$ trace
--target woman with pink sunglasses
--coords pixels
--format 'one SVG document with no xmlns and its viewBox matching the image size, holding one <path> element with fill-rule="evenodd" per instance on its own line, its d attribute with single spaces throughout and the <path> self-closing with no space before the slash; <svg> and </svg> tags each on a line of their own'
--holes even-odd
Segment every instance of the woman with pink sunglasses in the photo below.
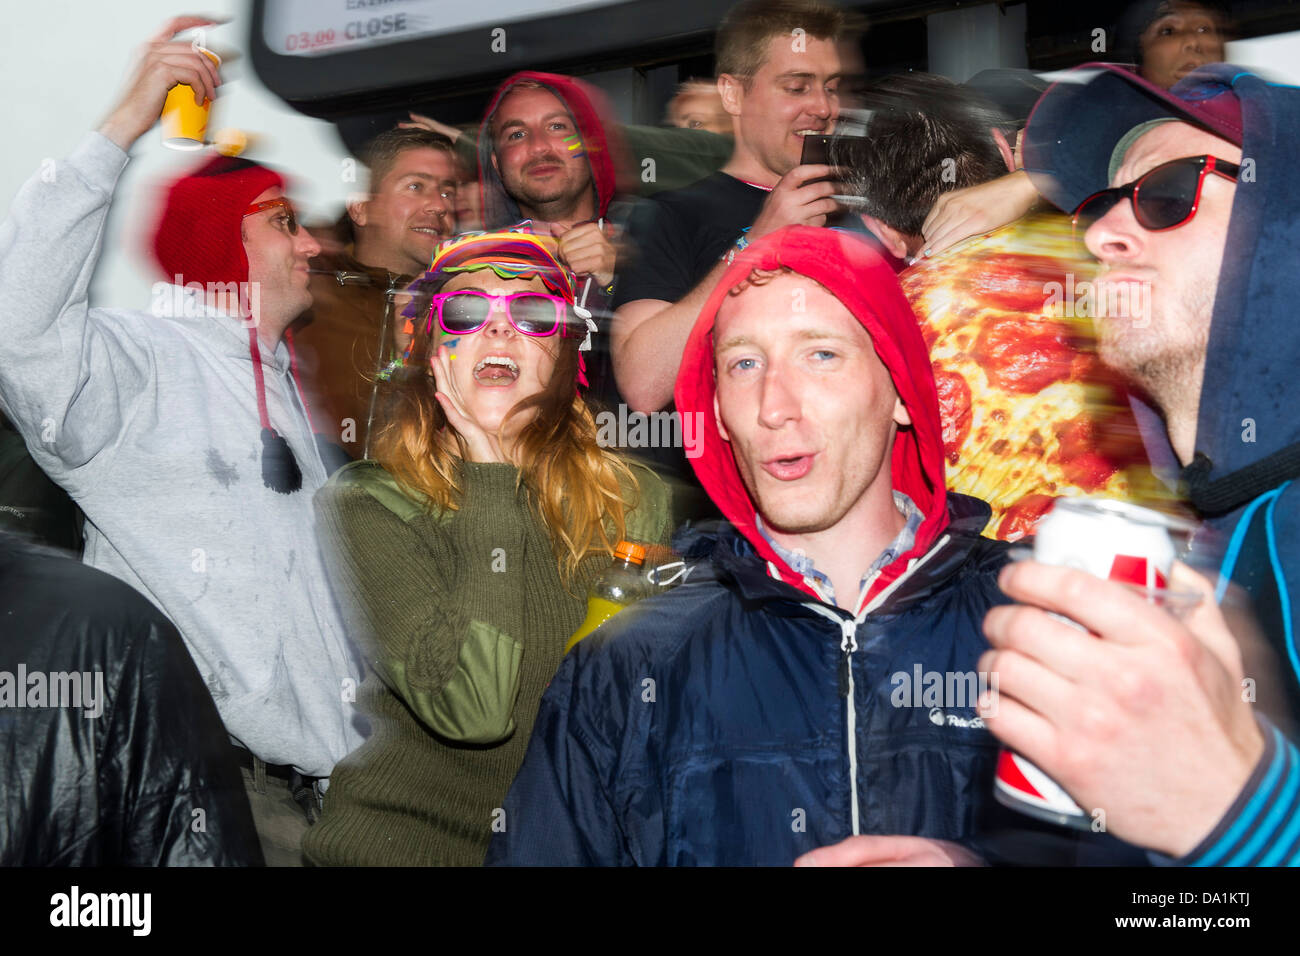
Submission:
<svg viewBox="0 0 1300 956">
<path fill-rule="evenodd" d="M 594 419 L 578 391 L 587 325 L 575 309 L 572 282 L 542 238 L 520 233 L 492 233 L 453 240 L 439 249 L 423 281 L 423 300 L 407 330 L 409 345 L 389 384 L 389 412 L 375 437 L 375 459 L 341 468 L 316 500 L 335 590 L 372 669 L 356 699 L 372 723 L 370 739 L 335 767 L 321 817 L 304 840 L 304 857 L 316 865 L 478 865 L 494 831 L 508 825 L 499 810 L 525 751 L 538 703 L 562 657 L 565 641 L 583 620 L 586 590 L 608 565 L 619 539 L 665 544 L 671 529 L 667 489 L 652 472 L 599 447 Z"/>
</svg>

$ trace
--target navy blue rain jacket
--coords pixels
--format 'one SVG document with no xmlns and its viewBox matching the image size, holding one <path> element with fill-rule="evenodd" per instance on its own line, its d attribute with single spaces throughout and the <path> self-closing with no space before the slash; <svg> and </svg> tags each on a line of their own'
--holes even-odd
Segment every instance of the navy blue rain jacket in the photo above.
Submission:
<svg viewBox="0 0 1300 956">
<path fill-rule="evenodd" d="M 505 803 L 505 831 L 494 838 L 486 862 L 516 865 L 789 865 L 801 854 L 854 834 L 852 765 L 856 764 L 857 832 L 914 835 L 961 842 L 995 862 L 1074 862 L 1074 837 L 999 806 L 992 793 L 998 743 L 982 725 L 972 691 L 964 706 L 927 706 L 925 673 L 969 673 L 977 690 L 976 662 L 987 646 L 979 626 L 988 607 L 1007 601 L 996 586 L 996 570 L 1006 561 L 1005 545 L 976 536 L 989 514 L 982 501 L 949 494 L 953 521 L 939 542 L 862 623 L 767 574 L 764 561 L 732 526 L 680 534 L 674 546 L 702 558 L 679 588 L 626 610 L 568 654 L 543 700 L 526 759 Z M 846 628 L 855 635 L 857 651 L 844 651 Z M 852 715 L 847 694 L 852 673 Z"/>
<path fill-rule="evenodd" d="M 685 349 L 674 398 L 681 414 L 700 416 L 701 454 L 691 461 L 704 487 L 728 521 L 708 531 L 683 532 L 674 543 L 690 566 L 685 584 L 624 611 L 569 653 L 543 699 L 528 752 L 505 803 L 504 830 L 493 837 L 488 864 L 790 865 L 801 853 L 862 833 L 900 834 L 963 842 L 990 861 L 1063 862 L 1078 841 L 1074 835 L 999 806 L 993 796 L 997 743 L 979 718 L 977 660 L 988 647 L 980 626 L 989 608 L 1006 600 L 995 583 L 1006 546 L 978 536 L 989 516 L 986 504 L 945 491 L 937 395 L 925 343 L 891 268 L 859 237 L 827 229 L 789 227 L 756 241 L 732 264 L 705 305 Z M 713 320 L 727 293 L 753 270 L 791 270 L 824 286 L 864 326 L 912 422 L 894 432 L 889 474 L 893 490 L 906 494 L 924 516 L 912 547 L 872 574 L 852 614 L 822 600 L 817 587 L 791 568 L 757 528 L 755 508 L 714 415 Z M 804 406 L 793 427 L 813 447 L 846 439 L 821 434 L 822 409 Z"/>
</svg>

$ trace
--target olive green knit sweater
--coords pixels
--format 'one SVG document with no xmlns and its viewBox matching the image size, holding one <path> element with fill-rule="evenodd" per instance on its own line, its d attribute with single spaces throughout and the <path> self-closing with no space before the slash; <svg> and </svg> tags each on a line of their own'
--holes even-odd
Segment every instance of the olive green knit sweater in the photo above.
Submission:
<svg viewBox="0 0 1300 956">
<path fill-rule="evenodd" d="M 357 693 L 358 707 L 373 724 L 369 740 L 335 766 L 320 821 L 309 830 L 303 845 L 305 858 L 318 865 L 480 865 L 494 830 L 509 825 L 500 808 L 523 758 L 541 697 L 562 658 L 564 643 L 584 617 L 586 590 L 611 560 L 605 555 L 588 556 L 566 592 L 545 527 L 516 486 L 518 470 L 506 464 L 462 463 L 465 492 L 459 511 L 432 514 L 402 494 L 395 480 L 374 462 L 358 462 L 341 469 L 317 495 L 316 505 L 327 566 L 353 635 L 373 669 Z M 666 488 L 650 470 L 632 464 L 641 491 L 625 493 L 625 499 L 639 502 L 627 516 L 627 539 L 666 544 L 671 529 Z"/>
</svg>

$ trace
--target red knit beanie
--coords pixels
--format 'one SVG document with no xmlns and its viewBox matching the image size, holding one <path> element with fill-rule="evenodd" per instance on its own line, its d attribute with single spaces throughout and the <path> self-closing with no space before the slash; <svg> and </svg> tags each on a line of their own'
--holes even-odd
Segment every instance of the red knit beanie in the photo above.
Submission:
<svg viewBox="0 0 1300 956">
<path fill-rule="evenodd" d="M 273 187 L 284 188 L 284 181 L 278 173 L 247 159 L 217 156 L 174 182 L 166 191 L 161 215 L 153 240 L 154 255 L 169 282 L 181 275 L 180 284 L 248 282 L 248 264 L 241 238 L 242 214 L 258 195 Z"/>
</svg>

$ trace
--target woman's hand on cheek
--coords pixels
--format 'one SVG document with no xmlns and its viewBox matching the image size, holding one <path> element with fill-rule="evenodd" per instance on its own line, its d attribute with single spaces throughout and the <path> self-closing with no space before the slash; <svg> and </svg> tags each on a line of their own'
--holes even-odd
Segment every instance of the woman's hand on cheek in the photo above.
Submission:
<svg viewBox="0 0 1300 956">
<path fill-rule="evenodd" d="M 459 434 L 467 446 L 468 460 L 483 463 L 502 463 L 507 461 L 496 437 L 488 433 L 477 423 L 469 412 L 451 371 L 449 351 L 445 345 L 440 345 L 430 362 L 437 388 L 435 395 L 448 420 L 449 426 Z"/>
</svg>

